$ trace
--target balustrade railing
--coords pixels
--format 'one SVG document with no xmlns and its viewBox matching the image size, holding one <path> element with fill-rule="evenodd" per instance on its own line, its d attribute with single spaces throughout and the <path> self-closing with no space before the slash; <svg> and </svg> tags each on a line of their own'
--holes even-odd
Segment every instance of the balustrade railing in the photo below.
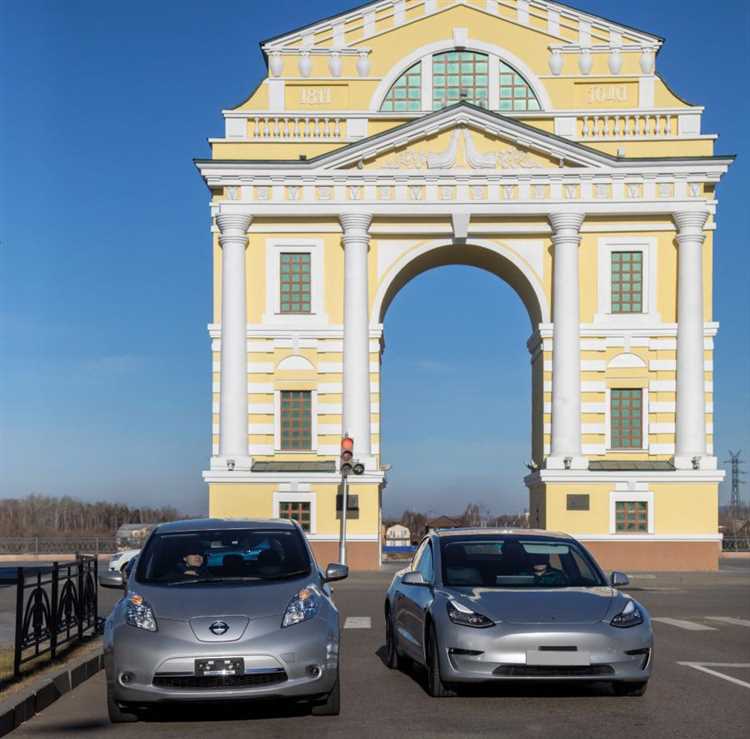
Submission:
<svg viewBox="0 0 750 739">
<path fill-rule="evenodd" d="M 629 112 L 617 113 L 613 112 L 599 114 L 585 115 L 578 118 L 578 135 L 580 139 L 623 138 L 639 137 L 644 138 L 660 138 L 678 135 L 678 115 L 671 113 L 641 113 Z"/>
<path fill-rule="evenodd" d="M 261 141 L 345 141 L 347 136 L 347 126 L 346 119 L 342 117 L 319 115 L 269 115 L 257 115 L 250 118 L 248 135 L 250 140 Z"/>
</svg>

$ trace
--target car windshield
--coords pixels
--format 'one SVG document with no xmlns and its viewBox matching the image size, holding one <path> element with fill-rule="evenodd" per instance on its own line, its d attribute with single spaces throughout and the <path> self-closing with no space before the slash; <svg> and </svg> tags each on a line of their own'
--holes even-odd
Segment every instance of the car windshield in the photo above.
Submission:
<svg viewBox="0 0 750 739">
<path fill-rule="evenodd" d="M 441 541 L 443 581 L 445 585 L 459 587 L 526 588 L 592 587 L 606 584 L 598 570 L 584 551 L 572 541 L 565 541 L 516 537 L 491 537 L 455 538 L 451 537 Z"/>
<path fill-rule="evenodd" d="M 247 583 L 272 581 L 310 574 L 311 563 L 301 535 L 297 530 L 232 529 L 156 534 L 152 536 L 139 558 L 136 579 L 144 584 L 181 585 L 239 582 Z"/>
</svg>

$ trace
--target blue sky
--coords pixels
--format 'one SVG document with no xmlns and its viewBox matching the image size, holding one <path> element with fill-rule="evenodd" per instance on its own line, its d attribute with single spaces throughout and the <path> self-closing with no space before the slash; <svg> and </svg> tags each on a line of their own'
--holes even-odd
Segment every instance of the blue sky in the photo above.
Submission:
<svg viewBox="0 0 750 739">
<path fill-rule="evenodd" d="M 257 41 L 354 6 L 356 0 L 285 0 L 281 5 L 246 1 L 116 3 L 32 0 L 0 4 L 0 497 L 36 493 L 176 505 L 190 514 L 206 510 L 208 494 L 200 476 L 210 452 L 210 356 L 205 326 L 210 316 L 210 262 L 207 193 L 190 160 L 208 155 L 207 137 L 222 135 L 221 110 L 242 101 L 265 73 Z M 520 510 L 527 499 L 521 480 L 529 454 L 528 316 L 511 288 L 490 275 L 470 268 L 448 267 L 418 277 L 397 296 L 387 315 L 383 386 L 384 461 L 394 464 L 385 494 L 386 513 L 400 512 L 405 506 L 450 513 L 475 500 L 498 512 Z M 707 4 L 701 0 L 577 0 L 586 10 L 668 37 L 656 68 L 679 95 L 705 106 L 704 131 L 721 133 L 716 151 L 741 155 L 721 187 L 716 258 L 716 314 L 722 325 L 716 352 L 716 438 L 719 454 L 742 446 L 750 459 L 750 312 L 746 146 L 749 12 L 747 4 L 729 0 Z M 475 383 L 465 385 L 466 368 L 470 368 Z"/>
</svg>

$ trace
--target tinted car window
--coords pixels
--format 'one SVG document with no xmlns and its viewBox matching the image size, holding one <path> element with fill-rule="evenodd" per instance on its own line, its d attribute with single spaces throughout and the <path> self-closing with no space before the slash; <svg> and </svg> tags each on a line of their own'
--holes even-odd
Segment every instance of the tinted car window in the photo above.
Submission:
<svg viewBox="0 0 750 739">
<path fill-rule="evenodd" d="M 306 575 L 310 573 L 310 561 L 301 535 L 295 530 L 251 530 L 234 529 L 171 533 L 153 535 L 138 559 L 137 578 L 138 582 L 168 585 L 195 582 L 267 581 Z"/>
<path fill-rule="evenodd" d="M 575 542 L 546 539 L 495 537 L 447 539 L 441 542 L 444 583 L 449 586 L 521 588 L 589 587 L 606 584 L 596 568 L 585 553 Z"/>
</svg>

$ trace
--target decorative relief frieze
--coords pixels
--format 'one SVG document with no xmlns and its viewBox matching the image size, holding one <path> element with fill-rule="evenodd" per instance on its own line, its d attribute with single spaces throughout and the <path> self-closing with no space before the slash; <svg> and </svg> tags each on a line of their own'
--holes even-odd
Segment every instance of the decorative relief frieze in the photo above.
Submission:
<svg viewBox="0 0 750 739">
<path fill-rule="evenodd" d="M 360 185 L 350 185 L 348 188 L 348 195 L 350 200 L 362 200 L 364 192 L 364 188 Z"/>
<path fill-rule="evenodd" d="M 255 199 L 262 201 L 268 201 L 270 198 L 270 187 L 265 185 L 255 186 Z"/>
<path fill-rule="evenodd" d="M 597 199 L 609 199 L 611 191 L 611 186 L 607 183 L 594 183 L 594 197 Z"/>
<path fill-rule="evenodd" d="M 579 186 L 576 184 L 567 184 L 567 183 L 563 185 L 563 198 L 567 200 L 571 200 L 578 199 L 579 193 Z"/>
<path fill-rule="evenodd" d="M 319 186 L 317 189 L 317 196 L 319 200 L 324 201 L 329 201 L 333 199 L 333 187 L 329 186 Z"/>
<path fill-rule="evenodd" d="M 297 185 L 291 185 L 287 187 L 287 199 L 293 201 L 298 201 L 300 198 L 302 190 L 301 186 Z"/>
<path fill-rule="evenodd" d="M 445 200 L 447 201 L 455 199 L 456 189 L 454 185 L 440 185 L 439 190 L 439 196 L 441 200 Z"/>
<path fill-rule="evenodd" d="M 487 187 L 483 184 L 471 184 L 469 189 L 470 191 L 470 196 L 472 200 L 485 200 L 487 197 Z"/>
<path fill-rule="evenodd" d="M 240 196 L 240 186 L 229 186 L 225 188 L 225 193 L 227 200 L 234 201 L 239 200 Z"/>
<path fill-rule="evenodd" d="M 409 195 L 409 199 L 417 201 L 424 200 L 425 188 L 421 185 L 409 185 L 408 189 Z"/>
<path fill-rule="evenodd" d="M 698 198 L 702 196 L 702 184 L 698 182 L 689 182 L 688 185 L 688 191 L 689 197 L 694 198 Z"/>
<path fill-rule="evenodd" d="M 674 197 L 674 183 L 668 182 L 660 182 L 657 187 L 658 197 L 662 199 L 668 199 Z"/>
<path fill-rule="evenodd" d="M 643 197 L 643 188 L 642 184 L 638 183 L 625 183 L 625 192 L 626 198 L 631 200 L 640 199 Z"/>
<path fill-rule="evenodd" d="M 377 188 L 377 196 L 379 200 L 392 200 L 394 196 L 394 190 L 393 186 L 387 185 L 379 185 Z"/>
</svg>

